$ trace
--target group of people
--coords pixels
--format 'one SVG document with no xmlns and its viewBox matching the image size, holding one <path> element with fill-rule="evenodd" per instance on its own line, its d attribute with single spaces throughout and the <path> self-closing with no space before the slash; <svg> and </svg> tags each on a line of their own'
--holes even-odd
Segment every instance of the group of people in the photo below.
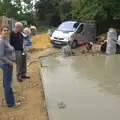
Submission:
<svg viewBox="0 0 120 120">
<path fill-rule="evenodd" d="M 16 103 L 14 97 L 12 87 L 12 81 L 13 67 L 13 63 L 16 63 L 16 77 L 18 82 L 23 82 L 24 79 L 28 79 L 31 77 L 26 75 L 27 71 L 27 47 L 32 45 L 30 38 L 30 29 L 28 28 L 23 29 L 23 24 L 20 22 L 16 22 L 15 25 L 14 32 L 13 30 L 10 34 L 9 30 L 9 26 L 7 25 L 3 25 L 0 30 L 0 67 L 3 71 L 3 83 L 5 98 L 6 102 L 9 108 L 10 107 L 16 107 L 20 106 L 20 103 Z"/>
</svg>

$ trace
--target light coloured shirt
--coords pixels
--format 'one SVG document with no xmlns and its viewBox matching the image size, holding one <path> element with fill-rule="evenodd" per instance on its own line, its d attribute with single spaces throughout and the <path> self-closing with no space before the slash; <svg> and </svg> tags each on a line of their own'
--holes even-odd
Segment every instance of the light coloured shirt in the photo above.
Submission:
<svg viewBox="0 0 120 120">
<path fill-rule="evenodd" d="M 10 45 L 8 40 L 3 40 L 0 36 L 0 63 L 7 64 L 11 61 L 14 61 L 15 59 L 13 55 L 13 51 L 14 51 L 13 47 Z"/>
<path fill-rule="evenodd" d="M 117 43 L 120 47 L 120 36 L 119 34 Z"/>
</svg>

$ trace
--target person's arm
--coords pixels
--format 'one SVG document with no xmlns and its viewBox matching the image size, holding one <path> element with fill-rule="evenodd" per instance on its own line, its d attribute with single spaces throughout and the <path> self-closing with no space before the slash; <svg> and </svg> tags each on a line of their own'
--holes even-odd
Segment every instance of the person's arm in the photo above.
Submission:
<svg viewBox="0 0 120 120">
<path fill-rule="evenodd" d="M 14 47 L 14 43 L 13 32 L 11 32 L 10 35 L 10 45 Z"/>
<path fill-rule="evenodd" d="M 13 63 L 4 56 L 5 44 L 4 40 L 0 40 L 0 60 L 5 64 L 11 64 Z"/>
</svg>

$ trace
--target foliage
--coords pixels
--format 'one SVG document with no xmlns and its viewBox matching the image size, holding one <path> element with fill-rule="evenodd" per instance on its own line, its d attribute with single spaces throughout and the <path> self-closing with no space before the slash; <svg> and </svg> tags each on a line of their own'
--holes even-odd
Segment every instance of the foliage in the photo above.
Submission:
<svg viewBox="0 0 120 120">
<path fill-rule="evenodd" d="M 120 0 L 36 0 L 37 1 L 35 4 L 35 0 L 4 0 L 0 0 L 0 15 L 5 15 L 9 17 L 15 18 L 17 20 L 27 20 L 29 24 L 33 24 L 38 21 L 44 21 L 45 24 L 52 25 L 56 25 L 63 21 L 74 19 L 81 20 L 95 20 L 99 21 L 104 20 L 109 20 L 120 19 Z M 37 20 L 36 18 L 37 16 Z"/>
<path fill-rule="evenodd" d="M 9 17 L 10 18 L 14 18 L 16 20 L 22 20 L 20 21 L 24 20 L 28 22 L 28 24 L 34 24 L 34 13 L 32 8 L 34 7 L 32 6 L 33 4 L 32 0 L 23 0 L 25 1 L 21 0 L 0 0 L 0 16 L 4 15 L 5 16 Z"/>
<path fill-rule="evenodd" d="M 63 0 L 41 0 L 37 2 L 36 2 L 35 6 L 36 12 L 36 14 L 39 19 L 39 20 L 43 21 L 44 20 L 49 21 L 49 24 L 56 25 L 60 23 L 62 21 L 64 21 L 70 19 L 71 15 L 71 6 L 70 2 L 67 2 Z"/>
<path fill-rule="evenodd" d="M 111 0 L 72 0 L 72 17 L 76 19 L 91 20 L 104 20 L 119 19 L 120 17 L 120 6 L 119 8 L 120 3 L 119 0 L 113 0 L 115 1 Z"/>
<path fill-rule="evenodd" d="M 18 7 L 17 9 L 13 4 L 12 6 L 11 0 L 3 0 L 5 1 L 0 1 L 0 15 L 4 15 L 9 17 L 13 17 L 16 18 L 17 14 Z"/>
</svg>

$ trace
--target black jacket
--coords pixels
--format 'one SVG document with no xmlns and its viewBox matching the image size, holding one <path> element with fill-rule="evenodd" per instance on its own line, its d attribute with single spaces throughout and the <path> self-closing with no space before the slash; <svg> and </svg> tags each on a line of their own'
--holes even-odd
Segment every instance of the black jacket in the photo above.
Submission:
<svg viewBox="0 0 120 120">
<path fill-rule="evenodd" d="M 13 31 L 10 33 L 10 44 L 14 47 L 15 51 L 23 51 L 23 36 L 20 32 L 16 33 Z"/>
</svg>

